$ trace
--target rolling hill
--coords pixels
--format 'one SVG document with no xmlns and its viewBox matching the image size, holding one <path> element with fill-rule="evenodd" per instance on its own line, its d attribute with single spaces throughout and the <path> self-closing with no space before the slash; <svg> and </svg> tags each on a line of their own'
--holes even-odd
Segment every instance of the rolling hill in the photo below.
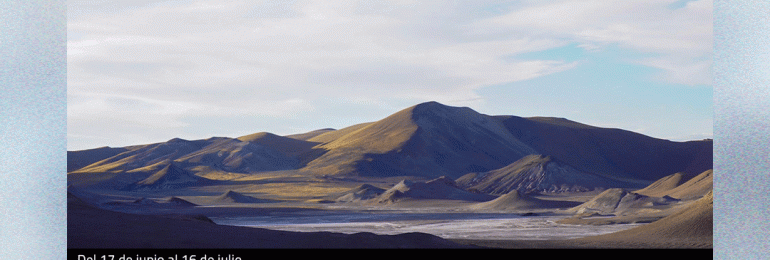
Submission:
<svg viewBox="0 0 770 260">
<path fill-rule="evenodd" d="M 568 210 L 579 214 L 594 212 L 604 215 L 609 215 L 611 214 L 620 215 L 627 211 L 635 209 L 649 207 L 660 204 L 662 205 L 674 203 L 678 200 L 667 196 L 663 197 L 652 197 L 632 192 L 619 188 L 612 188 L 603 192 L 586 202 L 572 208 Z"/>
<path fill-rule="evenodd" d="M 525 193 L 538 192 L 578 192 L 617 187 L 643 187 L 637 183 L 612 179 L 607 177 L 580 171 L 550 156 L 534 155 L 529 155 L 502 168 L 480 173 L 469 173 L 457 179 L 457 183 L 461 187 L 495 195 L 503 195 L 515 190 Z"/>
<path fill-rule="evenodd" d="M 709 192 L 704 196 L 681 210 L 649 224 L 613 233 L 576 239 L 572 240 L 582 247 L 591 247 L 598 248 L 613 247 L 636 248 L 711 248 L 713 244 L 713 192 Z"/>
<path fill-rule="evenodd" d="M 366 200 L 372 199 L 380 195 L 386 191 L 385 189 L 382 189 L 369 184 L 362 184 L 362 185 L 338 195 L 334 196 L 333 200 L 337 202 L 350 202 Z"/>
<path fill-rule="evenodd" d="M 101 148 L 90 149 L 79 151 L 67 151 L 67 172 L 71 172 L 92 164 L 104 159 L 106 159 L 121 153 L 122 153 L 128 150 L 124 148 L 99 147 Z"/>
<path fill-rule="evenodd" d="M 470 192 L 457 187 L 454 181 L 443 176 L 436 179 L 425 182 L 414 182 L 405 180 L 400 182 L 373 199 L 376 203 L 391 203 L 409 199 L 422 199 L 445 200 L 480 201 L 487 201 L 496 198 L 490 195 Z"/>
<path fill-rule="evenodd" d="M 651 181 L 679 172 L 683 172 L 683 179 L 688 180 L 696 175 L 713 167 L 713 140 L 705 140 L 682 142 L 677 142 L 655 138 L 621 129 L 595 127 L 561 118 L 538 117 L 526 118 L 511 116 L 497 116 L 496 118 L 519 140 L 542 154 L 550 155 L 581 171 L 598 174 Z"/>
<path fill-rule="evenodd" d="M 508 193 L 501 196 L 491 201 L 483 202 L 470 206 L 471 209 L 478 210 L 529 210 L 545 208 L 566 208 L 576 206 L 578 202 L 563 201 L 543 200 L 526 195 L 517 190 L 513 190 Z"/>
<path fill-rule="evenodd" d="M 250 196 L 246 195 L 230 190 L 212 200 L 215 202 L 222 203 L 263 203 L 270 202 L 272 201 L 260 199 Z"/>
<path fill-rule="evenodd" d="M 667 176 L 643 189 L 636 191 L 637 193 L 649 196 L 654 196 L 659 197 L 668 196 L 679 199 L 685 200 L 702 197 L 713 190 L 713 170 L 708 170 L 692 178 L 685 182 L 681 182 L 680 180 L 681 173 L 677 173 L 673 175 Z"/>
<path fill-rule="evenodd" d="M 500 195 L 509 192 L 514 186 L 521 190 L 560 191 L 576 191 L 601 187 L 629 187 L 629 183 L 617 182 L 623 180 L 638 181 L 646 185 L 666 176 L 681 172 L 681 181 L 686 181 L 712 167 L 712 140 L 677 142 L 653 138 L 625 130 L 595 127 L 560 118 L 503 116 L 484 115 L 466 107 L 453 107 L 434 102 L 426 102 L 404 109 L 378 121 L 359 124 L 337 130 L 327 128 L 302 134 L 283 136 L 262 132 L 236 138 L 218 137 L 192 141 L 175 138 L 166 142 L 117 148 L 103 148 L 68 152 L 68 161 L 73 163 L 68 174 L 69 184 L 94 183 L 118 179 L 134 182 L 148 177 L 170 162 L 197 175 L 206 175 L 200 171 L 218 171 L 243 175 L 271 171 L 296 170 L 308 176 L 345 178 L 354 176 L 378 178 L 408 176 L 431 179 L 443 176 L 458 180 L 458 185 Z"/>
<path fill-rule="evenodd" d="M 201 184 L 208 180 L 190 173 L 187 171 L 177 166 L 173 163 L 168 163 L 164 168 L 144 179 L 126 187 L 129 190 L 137 190 L 142 189 L 146 190 L 173 189 L 194 186 Z"/>
<path fill-rule="evenodd" d="M 500 124 L 493 118 L 476 112 L 469 108 L 450 107 L 434 102 L 427 102 L 405 109 L 377 122 L 362 124 L 317 136 L 310 141 L 327 141 L 318 147 L 329 151 L 308 164 L 305 169 L 316 174 L 333 175 L 341 175 L 352 174 L 361 176 L 386 177 L 407 175 L 434 178 L 440 176 L 456 178 L 468 172 L 489 170 L 499 168 L 535 151 L 517 140 Z"/>
</svg>

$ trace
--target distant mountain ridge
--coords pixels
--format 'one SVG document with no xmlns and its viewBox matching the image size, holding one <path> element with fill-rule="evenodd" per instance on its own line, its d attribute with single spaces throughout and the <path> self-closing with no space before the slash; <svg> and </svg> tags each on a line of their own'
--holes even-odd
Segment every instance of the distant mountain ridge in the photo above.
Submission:
<svg viewBox="0 0 770 260">
<path fill-rule="evenodd" d="M 434 102 L 426 102 L 404 109 L 378 121 L 359 124 L 338 130 L 326 128 L 303 134 L 284 136 L 261 132 L 236 138 L 217 137 L 191 141 L 175 138 L 166 142 L 117 148 L 102 148 L 68 152 L 68 162 L 73 162 L 72 168 L 68 165 L 68 175 L 81 174 L 77 179 L 83 179 L 94 174 L 110 173 L 99 177 L 145 172 L 136 178 L 144 179 L 155 172 L 161 163 L 172 162 L 181 169 L 191 171 L 206 169 L 247 174 L 269 171 L 296 170 L 315 176 L 344 176 L 381 177 L 414 176 L 432 179 L 444 176 L 450 179 L 458 179 L 458 185 L 471 187 L 459 177 L 470 173 L 494 176 L 493 172 L 511 171 L 512 164 L 528 156 L 539 155 L 557 161 L 558 171 L 530 171 L 539 178 L 546 179 L 556 176 L 588 176 L 609 184 L 609 179 L 627 179 L 650 183 L 663 177 L 681 172 L 683 182 L 712 167 L 713 140 L 675 142 L 649 137 L 626 130 L 595 127 L 561 118 L 502 116 L 485 115 L 466 107 L 453 107 Z M 553 182 L 537 189 L 581 189 L 592 185 L 561 180 L 562 183 Z M 504 194 L 511 190 L 492 190 L 488 192 Z"/>
<path fill-rule="evenodd" d="M 172 139 L 166 142 L 122 148 L 126 151 L 99 161 L 73 171 L 77 172 L 126 172 L 166 161 L 173 161 L 183 168 L 195 165 L 213 166 L 218 169 L 235 172 L 249 172 L 293 169 L 297 167 L 298 161 L 273 148 L 237 139 L 221 137 L 215 137 L 207 139 L 190 141 L 178 138 Z"/>
</svg>

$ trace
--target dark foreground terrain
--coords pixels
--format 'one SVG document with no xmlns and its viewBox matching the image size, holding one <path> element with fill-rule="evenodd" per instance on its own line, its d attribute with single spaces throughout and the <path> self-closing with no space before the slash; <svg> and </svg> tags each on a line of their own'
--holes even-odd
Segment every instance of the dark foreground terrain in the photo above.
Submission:
<svg viewBox="0 0 770 260">
<path fill-rule="evenodd" d="M 254 228 L 216 225 L 204 216 L 174 216 L 138 215 L 104 210 L 89 205 L 73 195 L 68 194 L 68 210 L 67 214 L 68 228 L 67 248 L 473 248 L 473 246 L 459 244 L 429 234 L 419 233 L 412 233 L 396 235 L 378 235 L 370 233 L 345 234 L 326 232 L 291 232 Z"/>
<path fill-rule="evenodd" d="M 690 249 L 694 248 L 709 249 L 713 247 L 711 227 L 713 223 L 713 196 L 710 194 L 676 213 L 646 225 L 615 233 L 576 239 L 558 240 L 534 240 L 530 241 L 512 240 L 499 241 L 495 240 L 465 240 L 459 239 L 449 240 L 425 233 L 408 233 L 396 235 L 378 235 L 365 232 L 353 234 L 345 234 L 329 232 L 294 232 L 245 227 L 218 225 L 203 215 L 140 215 L 111 211 L 95 207 L 68 193 L 68 248 L 74 249 L 81 248 L 227 248 L 340 248 L 348 249 L 361 248 L 499 248 L 536 249 L 555 248 L 564 249 L 635 248 L 669 248 Z"/>
</svg>

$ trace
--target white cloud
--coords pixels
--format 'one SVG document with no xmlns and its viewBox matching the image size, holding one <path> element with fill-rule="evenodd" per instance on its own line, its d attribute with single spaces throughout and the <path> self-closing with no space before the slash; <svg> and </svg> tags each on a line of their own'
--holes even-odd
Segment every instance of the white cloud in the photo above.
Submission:
<svg viewBox="0 0 770 260">
<path fill-rule="evenodd" d="M 534 67 L 530 66 L 532 61 L 517 63 L 506 62 L 499 59 L 503 55 L 535 49 L 543 42 L 518 39 L 501 42 L 483 42 L 471 43 L 455 42 L 423 43 L 400 34 L 412 26 L 423 28 L 427 26 L 406 19 L 402 13 L 398 16 L 356 14 L 354 4 L 343 2 L 328 2 L 312 1 L 295 6 L 296 16 L 285 18 L 253 18 L 245 16 L 249 6 L 244 3 L 233 1 L 216 5 L 198 1 L 185 5 L 152 5 L 94 17 L 86 17 L 70 22 L 68 30 L 82 36 L 68 44 L 68 61 L 74 72 L 85 74 L 70 78 L 77 85 L 91 85 L 83 79 L 88 76 L 105 76 L 104 80 L 111 78 L 116 82 L 100 82 L 105 89 L 113 85 L 123 85 L 118 81 L 129 80 L 143 82 L 155 88 L 255 88 L 289 90 L 294 95 L 302 95 L 302 89 L 309 87 L 329 87 L 322 91 L 345 98 L 358 92 L 354 88 L 382 88 L 393 94 L 414 89 L 434 89 L 434 94 L 456 92 L 460 95 L 467 95 L 472 88 L 488 84 L 519 80 L 554 71 L 563 65 L 555 62 L 540 62 Z M 335 81 L 323 82 L 318 80 L 319 74 Z M 417 22 L 424 22 L 424 18 L 416 17 Z"/>
<path fill-rule="evenodd" d="M 545 50 L 577 42 L 599 48 L 606 44 L 618 44 L 632 49 L 657 53 L 658 58 L 638 61 L 645 65 L 679 73 L 676 82 L 689 83 L 709 65 L 710 46 L 703 47 L 701 41 L 710 40 L 710 10 L 710 1 L 697 1 L 677 10 L 664 9 L 668 1 L 590 1 L 526 2 L 521 6 L 507 6 L 499 1 L 465 3 L 429 1 L 299 1 L 295 2 L 249 1 L 68 1 L 68 109 L 70 125 L 88 124 L 88 118 L 99 116 L 113 124 L 128 122 L 157 127 L 180 128 L 187 127 L 180 118 L 191 115 L 246 114 L 290 118 L 300 111 L 318 106 L 319 100 L 331 97 L 343 100 L 435 100 L 452 104 L 483 104 L 476 92 L 481 87 L 529 79 L 570 69 L 579 63 L 556 60 L 518 60 L 509 58 L 517 54 Z M 137 103 L 130 107 L 123 107 L 109 100 Z M 124 119 L 107 120 L 116 114 Z"/>
<path fill-rule="evenodd" d="M 637 61 L 641 64 L 663 69 L 667 79 L 674 83 L 693 85 L 702 84 L 711 85 L 712 34 L 712 1 L 708 0 L 691 1 L 681 8 L 673 8 L 669 6 L 678 1 L 666 0 L 651 1 L 646 0 L 611 1 L 597 0 L 579 0 L 577 1 L 528 1 L 522 7 L 502 16 L 491 18 L 482 22 L 487 26 L 505 26 L 511 31 L 534 36 L 549 38 L 558 38 L 577 42 L 583 47 L 590 50 L 596 50 L 608 45 L 615 45 L 628 49 L 658 55 L 653 59 Z"/>
</svg>

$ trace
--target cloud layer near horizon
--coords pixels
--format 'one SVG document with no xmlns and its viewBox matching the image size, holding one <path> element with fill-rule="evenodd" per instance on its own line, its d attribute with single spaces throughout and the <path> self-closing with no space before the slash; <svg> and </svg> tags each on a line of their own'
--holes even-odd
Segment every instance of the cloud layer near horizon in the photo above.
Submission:
<svg viewBox="0 0 770 260">
<path fill-rule="evenodd" d="M 660 69 L 660 78 L 670 84 L 711 85 L 712 27 L 712 1 L 522 1 L 515 3 L 500 1 L 471 1 L 463 3 L 438 1 L 403 1 L 68 1 L 68 133 L 71 146 L 83 146 L 90 142 L 114 143 L 116 138 L 131 143 L 170 139 L 184 132 L 197 137 L 254 131 L 273 131 L 284 135 L 294 130 L 313 130 L 303 126 L 269 127 L 255 123 L 241 125 L 260 129 L 240 129 L 223 133 L 223 129 L 191 130 L 203 118 L 259 119 L 269 124 L 305 121 L 322 115 L 332 117 L 326 108 L 344 109 L 374 107 L 372 112 L 361 112 L 360 118 L 377 118 L 418 102 L 434 100 L 451 105 L 484 106 L 485 99 L 476 92 L 485 87 L 527 80 L 580 67 L 580 60 L 539 57 L 519 58 L 523 54 L 540 52 L 576 44 L 587 53 L 598 52 L 607 47 L 619 48 L 632 53 L 626 62 Z M 339 127 L 333 118 L 321 119 L 314 127 Z"/>
</svg>

